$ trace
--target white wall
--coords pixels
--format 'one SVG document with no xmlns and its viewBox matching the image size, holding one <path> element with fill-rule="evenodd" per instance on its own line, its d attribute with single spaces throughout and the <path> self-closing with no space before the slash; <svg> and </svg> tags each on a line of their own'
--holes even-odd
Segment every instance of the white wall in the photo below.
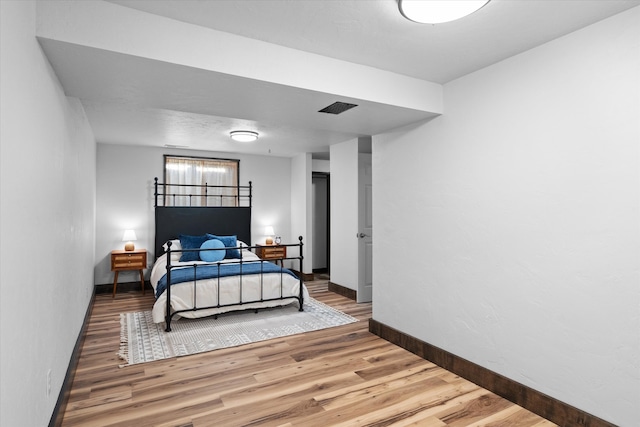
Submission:
<svg viewBox="0 0 640 427">
<path fill-rule="evenodd" d="M 291 214 L 290 207 L 290 159 L 280 157 L 210 152 L 115 145 L 99 143 L 98 147 L 97 164 L 97 211 L 95 284 L 113 283 L 113 274 L 110 270 L 110 250 L 123 248 L 122 235 L 126 228 L 134 228 L 137 237 L 136 248 L 147 248 L 149 265 L 153 265 L 155 230 L 153 187 L 153 177 L 163 180 L 164 154 L 240 159 L 240 185 L 248 185 L 249 180 L 253 183 L 252 244 L 263 243 L 265 239 L 264 227 L 271 224 L 285 242 L 298 241 L 290 235 Z M 136 272 L 122 272 L 119 276 L 119 282 L 136 281 Z M 148 269 L 145 273 L 147 278 L 150 273 Z"/>
<path fill-rule="evenodd" d="M 311 187 L 312 165 L 311 153 L 305 153 L 291 158 L 291 235 L 294 236 L 294 243 L 298 242 L 298 236 L 303 236 L 303 273 L 312 273 L 313 247 L 312 224 L 312 191 Z M 300 251 L 296 248 L 295 253 L 288 252 L 287 256 L 298 256 Z M 297 261 L 291 267 L 297 270 L 299 267 Z"/>
<path fill-rule="evenodd" d="M 331 175 L 330 190 L 331 197 L 330 214 L 331 228 L 330 232 L 331 242 L 330 258 L 331 272 L 331 282 L 356 291 L 358 287 L 358 240 L 355 236 L 358 232 L 358 138 L 330 146 L 330 171 Z"/>
<path fill-rule="evenodd" d="M 0 297 L 0 370 L 0 426 L 43 426 L 49 423 L 91 298 L 93 271 L 95 207 L 95 142 L 82 107 L 77 99 L 67 98 L 35 38 L 35 1 L 1 1 L 0 6 L 0 82 L 1 150 L 0 257 L 2 261 Z M 47 391 L 47 372 L 51 370 L 50 392 Z"/>
<path fill-rule="evenodd" d="M 312 171 L 314 172 L 329 173 L 330 171 L 330 160 L 312 159 Z"/>
<path fill-rule="evenodd" d="M 639 425 L 640 361 L 640 175 L 640 45 L 640 8 L 636 8 L 445 85 L 445 114 L 432 121 L 374 137 L 374 220 L 377 244 L 374 248 L 374 319 L 623 427 Z"/>
</svg>

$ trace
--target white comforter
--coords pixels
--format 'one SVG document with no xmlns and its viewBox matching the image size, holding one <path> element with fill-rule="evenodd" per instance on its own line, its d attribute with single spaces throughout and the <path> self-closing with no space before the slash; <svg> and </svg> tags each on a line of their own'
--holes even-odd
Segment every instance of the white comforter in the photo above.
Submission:
<svg viewBox="0 0 640 427">
<path fill-rule="evenodd" d="M 282 282 L 282 292 L 284 297 L 292 297 L 288 299 L 244 304 L 240 306 L 230 306 L 180 313 L 179 316 L 191 318 L 203 317 L 240 309 L 252 309 L 281 306 L 291 304 L 299 294 L 299 280 L 288 274 L 270 273 L 262 276 L 258 274 L 242 276 L 242 301 L 253 301 L 263 299 L 280 297 L 280 286 Z M 220 284 L 220 304 L 238 304 L 240 300 L 240 275 L 219 278 L 199 280 L 195 289 L 198 307 L 218 305 L 218 280 Z M 171 304 L 172 312 L 179 310 L 194 308 L 194 282 L 187 282 L 177 284 L 171 285 Z M 166 273 L 166 253 L 157 259 L 151 272 L 150 281 L 155 291 L 159 281 Z M 157 298 L 152 311 L 153 321 L 158 324 L 165 321 L 166 301 L 166 290 Z M 242 261 L 260 261 L 257 255 L 245 248 L 242 252 Z M 172 261 L 172 266 L 200 264 L 207 264 L 201 261 L 180 263 Z M 306 301 L 309 297 L 308 290 L 303 286 L 303 296 Z M 222 262 L 238 262 L 239 260 L 229 259 Z M 178 318 L 177 314 L 174 319 Z"/>
</svg>

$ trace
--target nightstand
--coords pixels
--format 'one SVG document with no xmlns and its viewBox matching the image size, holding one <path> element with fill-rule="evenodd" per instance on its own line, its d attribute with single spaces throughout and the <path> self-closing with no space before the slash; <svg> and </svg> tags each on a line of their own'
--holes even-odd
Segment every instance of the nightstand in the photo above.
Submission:
<svg viewBox="0 0 640 427">
<path fill-rule="evenodd" d="M 257 245 L 256 249 L 256 253 L 258 257 L 264 260 L 272 260 L 277 263 L 279 261 L 281 266 L 283 266 L 283 259 L 286 258 L 286 246 L 276 245 Z"/>
<path fill-rule="evenodd" d="M 147 254 L 146 249 L 136 249 L 132 251 L 118 250 L 113 250 L 111 253 L 111 270 L 115 272 L 113 291 L 113 297 L 115 297 L 117 286 L 118 276 L 120 271 L 135 270 L 139 270 L 141 284 L 143 295 L 144 295 L 145 290 L 143 270 L 146 266 Z"/>
</svg>

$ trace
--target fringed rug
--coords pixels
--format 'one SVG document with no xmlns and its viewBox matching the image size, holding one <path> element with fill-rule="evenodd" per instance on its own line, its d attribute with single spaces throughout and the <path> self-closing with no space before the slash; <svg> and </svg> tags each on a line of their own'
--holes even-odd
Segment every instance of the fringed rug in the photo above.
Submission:
<svg viewBox="0 0 640 427">
<path fill-rule="evenodd" d="M 153 323 L 150 311 L 125 313 L 120 314 L 121 326 L 121 343 L 118 355 L 126 362 L 120 367 L 209 351 L 260 341 L 348 324 L 358 320 L 310 297 L 304 304 L 304 311 L 300 312 L 296 303 L 288 306 L 261 310 L 257 313 L 251 310 L 220 315 L 217 319 L 212 317 L 197 319 L 182 318 L 171 323 L 172 332 L 164 332 L 164 323 Z"/>
</svg>

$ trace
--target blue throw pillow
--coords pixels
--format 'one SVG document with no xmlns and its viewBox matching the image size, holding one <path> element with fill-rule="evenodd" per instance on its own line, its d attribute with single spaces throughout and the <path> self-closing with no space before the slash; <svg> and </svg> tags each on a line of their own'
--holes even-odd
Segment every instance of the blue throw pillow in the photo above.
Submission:
<svg viewBox="0 0 640 427">
<path fill-rule="evenodd" d="M 209 239 L 217 239 L 223 242 L 224 246 L 228 248 L 237 248 L 238 246 L 237 239 L 237 235 L 223 236 L 219 236 L 208 234 Z M 227 249 L 226 253 L 225 258 L 229 259 L 232 258 L 239 258 L 241 257 L 239 249 Z"/>
<path fill-rule="evenodd" d="M 217 262 L 223 260 L 226 254 L 226 250 L 221 250 L 225 248 L 224 244 L 221 240 L 215 239 L 211 239 L 204 242 L 200 247 L 200 249 L 217 249 L 215 250 L 205 250 L 200 252 L 200 259 L 207 262 Z"/>
<path fill-rule="evenodd" d="M 204 242 L 210 239 L 209 235 L 205 235 L 200 236 L 180 235 L 179 234 L 179 238 L 182 249 L 199 249 Z M 180 258 L 180 262 L 199 261 L 200 259 L 198 251 L 190 251 L 188 252 L 183 252 Z"/>
</svg>

